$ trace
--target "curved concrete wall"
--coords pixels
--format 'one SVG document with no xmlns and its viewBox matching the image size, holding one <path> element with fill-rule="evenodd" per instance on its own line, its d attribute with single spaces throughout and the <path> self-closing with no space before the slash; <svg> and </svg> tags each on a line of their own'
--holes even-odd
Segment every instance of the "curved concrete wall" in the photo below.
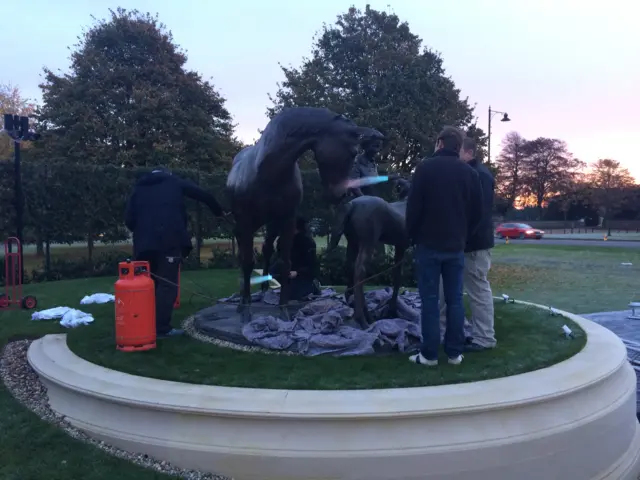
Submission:
<svg viewBox="0 0 640 480">
<path fill-rule="evenodd" d="M 552 367 L 507 378 L 448 386 L 399 389 L 344 391 L 294 391 L 191 385 L 133 376 L 94 365 L 74 355 L 67 347 L 65 335 L 49 335 L 31 344 L 28 360 L 48 389 L 50 406 L 74 425 L 114 446 L 169 461 L 177 466 L 225 474 L 239 480 L 360 480 L 469 480 L 541 480 L 637 479 L 640 472 L 640 430 L 635 416 L 636 382 L 622 343 L 612 332 L 580 317 L 565 313 L 585 330 L 589 339 L 584 349 L 573 357 Z"/>
</svg>

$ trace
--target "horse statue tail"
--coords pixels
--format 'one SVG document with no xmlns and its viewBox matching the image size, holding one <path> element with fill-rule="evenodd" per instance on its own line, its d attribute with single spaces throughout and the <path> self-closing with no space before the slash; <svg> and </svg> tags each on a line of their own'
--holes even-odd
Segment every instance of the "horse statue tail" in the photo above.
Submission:
<svg viewBox="0 0 640 480">
<path fill-rule="evenodd" d="M 353 206 L 351 202 L 348 202 L 340 207 L 337 212 L 336 219 L 332 227 L 331 232 L 331 238 L 328 246 L 327 251 L 331 251 L 335 249 L 338 245 L 344 233 L 346 221 L 347 221 L 350 215 Z"/>
</svg>

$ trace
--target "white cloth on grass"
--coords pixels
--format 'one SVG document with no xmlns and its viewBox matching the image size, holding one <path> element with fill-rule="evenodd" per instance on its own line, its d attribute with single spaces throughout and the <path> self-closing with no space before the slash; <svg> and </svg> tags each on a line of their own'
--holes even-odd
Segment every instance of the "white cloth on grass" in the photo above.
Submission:
<svg viewBox="0 0 640 480">
<path fill-rule="evenodd" d="M 101 293 L 97 293 L 85 296 L 80 302 L 80 304 L 102 304 L 116 301 L 115 300 L 115 296 L 113 294 Z"/>
<path fill-rule="evenodd" d="M 56 307 L 33 313 L 32 316 L 32 320 L 47 320 L 60 319 L 60 325 L 66 328 L 74 328 L 81 325 L 86 325 L 91 323 L 95 320 L 92 315 L 82 311 L 68 307 Z"/>
</svg>

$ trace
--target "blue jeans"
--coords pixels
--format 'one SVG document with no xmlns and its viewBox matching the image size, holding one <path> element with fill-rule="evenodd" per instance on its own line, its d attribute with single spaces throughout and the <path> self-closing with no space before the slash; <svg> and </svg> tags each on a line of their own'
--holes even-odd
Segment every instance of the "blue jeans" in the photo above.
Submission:
<svg viewBox="0 0 640 480">
<path fill-rule="evenodd" d="M 463 353 L 465 340 L 464 327 L 463 283 L 464 265 L 464 252 L 451 253 L 434 251 L 419 245 L 415 249 L 416 272 L 419 292 L 422 304 L 421 313 L 421 325 L 423 340 L 421 350 L 422 355 L 429 360 L 436 360 L 441 339 L 439 315 L 439 296 L 440 278 L 442 277 L 443 287 L 446 306 L 446 329 L 444 341 L 444 348 L 446 355 L 450 358 L 454 358 Z"/>
</svg>

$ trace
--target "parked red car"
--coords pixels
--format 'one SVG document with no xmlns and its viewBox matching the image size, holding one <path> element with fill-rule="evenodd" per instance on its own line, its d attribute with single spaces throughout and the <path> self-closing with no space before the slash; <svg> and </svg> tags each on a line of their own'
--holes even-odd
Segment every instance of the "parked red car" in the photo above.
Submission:
<svg viewBox="0 0 640 480">
<path fill-rule="evenodd" d="M 544 231 L 536 229 L 529 225 L 520 223 L 505 223 L 498 226 L 495 231 L 496 237 L 500 238 L 521 239 L 542 239 L 544 235 Z"/>
</svg>

